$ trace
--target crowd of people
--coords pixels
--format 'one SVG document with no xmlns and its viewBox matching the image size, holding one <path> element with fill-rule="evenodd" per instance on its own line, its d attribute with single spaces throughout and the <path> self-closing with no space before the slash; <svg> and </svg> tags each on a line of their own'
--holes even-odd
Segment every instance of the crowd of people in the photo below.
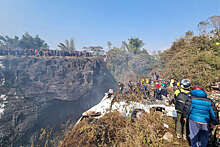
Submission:
<svg viewBox="0 0 220 147">
<path fill-rule="evenodd" d="M 83 56 L 88 57 L 93 56 L 91 52 L 83 51 L 66 50 L 57 50 L 41 49 L 12 49 L 4 48 L 0 48 L 0 56 L 38 56 L 36 57 L 45 56 L 58 56 L 65 57 L 67 56 L 72 57 L 74 56 L 79 57 Z"/>
<path fill-rule="evenodd" d="M 142 78 L 135 82 L 129 81 L 126 87 L 122 82 L 118 82 L 118 90 L 117 90 L 119 94 L 125 94 L 134 93 L 140 98 L 153 101 L 158 101 L 169 102 L 165 104 L 174 105 L 177 113 L 177 117 L 175 119 L 175 125 L 176 137 L 180 139 L 188 140 L 192 147 L 207 147 L 209 140 L 209 136 L 214 127 L 219 124 L 219 117 L 218 110 L 216 107 L 214 102 L 209 98 L 207 93 L 202 87 L 197 85 L 193 86 L 189 79 L 183 79 L 179 81 L 174 79 L 164 79 L 164 74 L 159 75 L 155 71 L 150 78 Z M 220 91 L 220 87 L 216 90 Z M 168 89 L 172 91 L 171 94 Z"/>
</svg>

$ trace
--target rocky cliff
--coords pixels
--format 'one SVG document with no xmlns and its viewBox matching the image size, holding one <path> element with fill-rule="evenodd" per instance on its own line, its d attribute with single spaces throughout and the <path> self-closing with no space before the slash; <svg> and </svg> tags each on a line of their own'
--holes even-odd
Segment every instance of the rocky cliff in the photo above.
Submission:
<svg viewBox="0 0 220 147">
<path fill-rule="evenodd" d="M 108 71 L 104 61 L 100 58 L 45 58 L 25 57 L 21 58 L 11 57 L 12 58 L 0 57 L 0 90 L 1 94 L 0 101 L 0 146 L 12 146 L 29 145 L 36 140 L 36 137 L 39 132 L 40 128 L 51 127 L 56 127 L 71 117 L 77 119 L 81 113 L 95 104 L 103 97 L 107 89 L 116 87 L 114 79 Z"/>
</svg>

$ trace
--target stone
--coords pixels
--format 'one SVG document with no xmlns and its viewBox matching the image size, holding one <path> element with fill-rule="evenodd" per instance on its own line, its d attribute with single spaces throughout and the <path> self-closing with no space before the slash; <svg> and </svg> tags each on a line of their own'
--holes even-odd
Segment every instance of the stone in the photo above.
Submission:
<svg viewBox="0 0 220 147">
<path fill-rule="evenodd" d="M 59 129 L 61 124 L 71 118 L 73 122 L 77 120 L 84 111 L 96 104 L 103 98 L 105 92 L 111 88 L 115 89 L 116 85 L 115 80 L 108 70 L 105 63 L 102 58 L 96 57 L 87 57 L 89 58 L 81 57 L 66 58 L 54 57 L 49 58 L 33 57 L 15 57 L 11 58 L 9 57 L 0 59 L 0 63 L 3 67 L 0 67 L 0 92 L 1 90 L 0 103 L 1 108 L 0 111 L 0 146 L 31 146 L 31 141 L 35 142 L 38 140 L 30 140 L 36 138 L 41 128 L 45 128 L 48 126 L 53 127 L 55 131 Z"/>
<path fill-rule="evenodd" d="M 164 136 L 163 135 L 163 139 L 169 142 L 171 142 L 173 139 L 173 134 L 169 133 L 171 132 L 166 132 Z"/>
</svg>

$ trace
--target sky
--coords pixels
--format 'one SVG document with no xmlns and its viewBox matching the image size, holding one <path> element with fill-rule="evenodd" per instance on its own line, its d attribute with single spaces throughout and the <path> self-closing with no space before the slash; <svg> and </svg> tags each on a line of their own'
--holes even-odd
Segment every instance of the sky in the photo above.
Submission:
<svg viewBox="0 0 220 147">
<path fill-rule="evenodd" d="M 49 44 L 50 48 L 56 49 L 58 43 L 63 42 L 67 39 L 74 38 L 76 49 L 80 49 L 85 46 L 102 46 L 107 48 L 107 41 L 112 41 L 113 46 L 120 47 L 122 41 L 132 37 L 137 37 L 145 43 L 144 48 L 149 51 L 158 50 L 163 50 L 169 48 L 172 42 L 183 36 L 187 30 L 191 30 L 197 33 L 197 25 L 200 21 L 204 21 L 209 17 L 215 15 L 220 15 L 220 0 L 46 0 L 0 0 L 0 35 L 7 35 L 12 37 L 16 35 L 20 37 L 23 33 L 27 32 L 34 36 L 38 35 Z"/>
</svg>

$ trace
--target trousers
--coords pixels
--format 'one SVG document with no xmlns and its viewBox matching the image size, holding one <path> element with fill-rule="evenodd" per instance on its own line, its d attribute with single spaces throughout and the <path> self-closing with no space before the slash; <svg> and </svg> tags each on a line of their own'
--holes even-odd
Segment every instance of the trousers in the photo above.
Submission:
<svg viewBox="0 0 220 147">
<path fill-rule="evenodd" d="M 190 120 L 189 121 L 189 125 L 190 133 L 189 138 L 190 136 L 191 146 L 194 147 L 206 147 L 208 143 L 209 137 L 209 125 L 207 124 L 201 124 L 194 122 L 196 121 Z"/>
<path fill-rule="evenodd" d="M 183 119 L 182 113 L 178 112 L 177 113 L 177 117 L 175 121 L 175 128 L 176 134 L 182 135 L 180 136 L 186 135 L 186 125 L 184 120 Z"/>
</svg>

